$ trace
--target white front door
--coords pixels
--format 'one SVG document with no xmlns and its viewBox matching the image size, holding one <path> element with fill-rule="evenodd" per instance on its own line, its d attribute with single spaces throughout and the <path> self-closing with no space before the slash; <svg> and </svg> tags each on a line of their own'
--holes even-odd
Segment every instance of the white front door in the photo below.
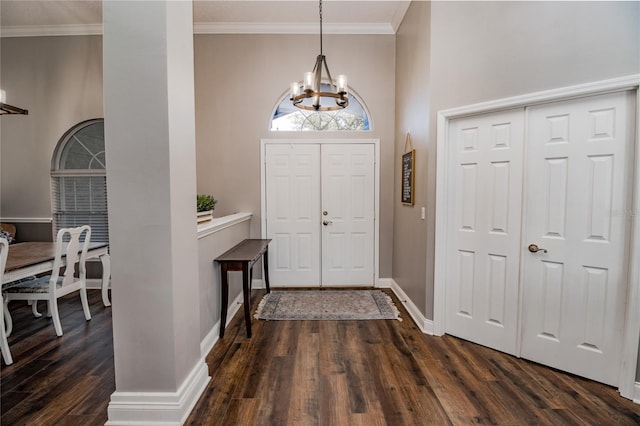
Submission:
<svg viewBox="0 0 640 426">
<path fill-rule="evenodd" d="M 531 107 L 528 116 L 527 164 L 523 243 L 523 306 L 522 357 L 611 385 L 618 384 L 625 310 L 628 234 L 628 215 L 632 177 L 631 173 L 633 117 L 629 107 L 629 93 L 622 92 Z M 539 251 L 534 248 L 527 249 L 528 244 L 537 244 Z"/>
<path fill-rule="evenodd" d="M 320 222 L 321 218 L 320 201 L 320 146 L 316 144 L 267 144 L 266 149 L 266 184 L 265 193 L 267 238 L 271 238 L 269 261 L 270 280 L 274 285 L 291 286 L 320 286 Z"/>
<path fill-rule="evenodd" d="M 353 144 L 347 145 L 327 144 L 322 146 L 322 223 L 322 286 L 373 286 L 374 266 L 374 146 L 370 144 Z"/>
<path fill-rule="evenodd" d="M 266 237 L 271 238 L 269 262 L 270 281 L 273 286 L 370 286 L 374 284 L 374 272 L 375 150 L 373 144 L 363 144 L 267 143 L 265 149 L 265 193 Z"/>
<path fill-rule="evenodd" d="M 448 183 L 449 200 L 447 209 L 453 216 L 448 233 L 445 331 L 450 334 L 515 355 L 518 330 L 518 288 L 520 253 L 522 158 L 524 123 L 522 109 L 457 119 L 450 123 L 449 153 L 453 165 Z"/>
</svg>

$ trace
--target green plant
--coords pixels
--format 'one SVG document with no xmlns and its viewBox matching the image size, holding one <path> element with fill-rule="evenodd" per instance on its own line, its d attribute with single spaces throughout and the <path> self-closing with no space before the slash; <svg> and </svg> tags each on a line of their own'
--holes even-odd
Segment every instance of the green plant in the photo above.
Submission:
<svg viewBox="0 0 640 426">
<path fill-rule="evenodd" d="M 201 212 L 210 210 L 214 210 L 216 205 L 217 201 L 212 195 L 206 194 L 197 194 L 197 212 Z"/>
</svg>

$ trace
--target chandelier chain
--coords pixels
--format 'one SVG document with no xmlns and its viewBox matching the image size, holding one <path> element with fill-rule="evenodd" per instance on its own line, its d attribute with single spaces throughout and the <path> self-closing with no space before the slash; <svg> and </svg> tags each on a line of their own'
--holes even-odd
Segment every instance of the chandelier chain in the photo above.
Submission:
<svg viewBox="0 0 640 426">
<path fill-rule="evenodd" d="M 322 4 L 322 0 L 320 0 L 319 3 L 319 7 L 320 35 L 320 55 L 324 54 L 323 53 L 323 27 Z"/>
</svg>

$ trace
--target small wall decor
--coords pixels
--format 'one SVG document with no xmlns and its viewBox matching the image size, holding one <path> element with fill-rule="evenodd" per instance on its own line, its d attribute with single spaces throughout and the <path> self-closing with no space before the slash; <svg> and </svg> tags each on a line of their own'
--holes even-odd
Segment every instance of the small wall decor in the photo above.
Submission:
<svg viewBox="0 0 640 426">
<path fill-rule="evenodd" d="M 410 133 L 407 133 L 404 149 L 404 153 L 402 156 L 402 176 L 401 201 L 403 204 L 413 206 L 415 201 L 414 196 L 415 172 L 414 174 L 415 156 L 415 151 L 412 146 Z M 407 150 L 407 146 L 409 146 L 409 150 Z"/>
</svg>

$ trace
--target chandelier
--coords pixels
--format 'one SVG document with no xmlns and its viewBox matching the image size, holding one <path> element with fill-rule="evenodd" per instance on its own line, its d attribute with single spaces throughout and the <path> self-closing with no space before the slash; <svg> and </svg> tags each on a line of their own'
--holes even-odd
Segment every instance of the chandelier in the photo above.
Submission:
<svg viewBox="0 0 640 426">
<path fill-rule="evenodd" d="M 346 75 L 339 75 L 336 82 L 332 79 L 322 47 L 322 0 L 319 0 L 320 42 L 320 53 L 317 57 L 313 71 L 305 73 L 303 81 L 291 83 L 291 88 L 290 99 L 294 106 L 301 109 L 315 111 L 329 111 L 342 109 L 347 107 L 349 102 L 348 95 L 347 79 Z M 327 102 L 335 101 L 335 105 L 321 105 L 323 98 Z M 326 79 L 323 79 L 323 69 L 326 74 Z"/>
</svg>

